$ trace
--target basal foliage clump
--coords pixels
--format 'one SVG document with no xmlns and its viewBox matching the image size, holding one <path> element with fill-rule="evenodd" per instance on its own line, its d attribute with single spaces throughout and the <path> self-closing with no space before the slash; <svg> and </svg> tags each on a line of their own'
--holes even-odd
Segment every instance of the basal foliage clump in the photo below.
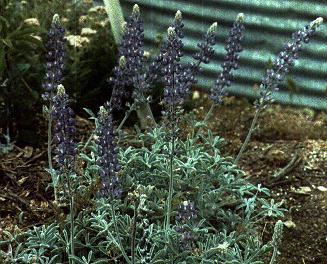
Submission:
<svg viewBox="0 0 327 264">
<path fill-rule="evenodd" d="M 183 56 L 183 25 L 181 11 L 176 12 L 175 19 L 168 29 L 166 39 L 159 53 L 150 66 L 146 67 L 144 58 L 143 25 L 137 4 L 135 5 L 130 19 L 125 23 L 119 62 L 116 66 L 111 83 L 114 88 L 111 99 L 95 114 L 88 110 L 96 125 L 95 131 L 85 144 L 76 142 L 74 113 L 69 106 L 69 97 L 60 83 L 48 97 L 50 101 L 49 116 L 54 142 L 53 151 L 55 164 L 50 160 L 49 168 L 53 181 L 51 186 L 56 188 L 56 200 L 54 204 L 58 214 L 69 211 L 66 218 L 57 217 L 51 222 L 24 232 L 5 232 L 6 239 L 0 242 L 0 260 L 5 263 L 198 263 L 227 263 L 258 264 L 271 255 L 271 264 L 276 261 L 278 247 L 281 241 L 283 223 L 278 221 L 271 241 L 264 243 L 259 235 L 259 224 L 263 221 L 272 221 L 283 216 L 282 203 L 269 199 L 269 190 L 260 185 L 253 185 L 243 178 L 244 172 L 237 167 L 236 163 L 242 153 L 237 158 L 236 162 L 230 157 L 222 157 L 220 150 L 224 140 L 204 127 L 214 107 L 222 102 L 226 86 L 231 85 L 232 70 L 237 70 L 244 27 L 244 14 L 239 14 L 232 28 L 226 46 L 227 53 L 211 95 L 213 105 L 204 121 L 191 120 L 183 111 L 183 103 L 187 98 L 191 85 L 197 82 L 196 78 L 202 63 L 208 63 L 213 53 L 217 24 L 213 23 L 204 36 L 192 63 L 182 64 L 180 60 Z M 146 95 L 155 81 L 162 79 L 164 86 L 163 104 L 165 108 L 160 123 L 152 122 L 150 127 L 143 131 L 136 129 L 136 133 L 123 134 L 121 128 L 130 113 L 148 102 Z M 307 41 L 322 20 L 318 19 L 293 36 L 294 41 L 284 47 L 286 51 L 279 56 L 272 71 L 268 72 L 261 87 L 264 91 L 256 109 L 260 109 L 269 102 L 270 91 L 288 70 L 303 42 Z M 113 109 L 120 108 L 124 89 L 127 85 L 135 87 L 131 97 L 135 101 L 117 130 L 112 114 Z M 192 124 L 183 131 L 181 125 Z"/>
</svg>

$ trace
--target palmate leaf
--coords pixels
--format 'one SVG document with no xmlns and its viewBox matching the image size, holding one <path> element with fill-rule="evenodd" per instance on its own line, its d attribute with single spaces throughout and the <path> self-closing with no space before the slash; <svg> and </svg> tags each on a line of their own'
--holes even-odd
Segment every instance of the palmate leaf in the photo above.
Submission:
<svg viewBox="0 0 327 264">
<path fill-rule="evenodd" d="M 39 259 L 40 264 L 54 264 L 58 263 L 58 259 L 59 255 L 54 255 L 54 256 L 50 258 L 51 257 L 44 257 Z"/>
<path fill-rule="evenodd" d="M 95 259 L 93 255 L 93 251 L 92 250 L 88 252 L 87 258 L 84 256 L 83 255 L 80 259 L 78 256 L 70 256 L 69 259 L 75 261 L 75 263 L 80 264 L 103 264 L 108 263 L 108 260 L 106 259 Z"/>
</svg>

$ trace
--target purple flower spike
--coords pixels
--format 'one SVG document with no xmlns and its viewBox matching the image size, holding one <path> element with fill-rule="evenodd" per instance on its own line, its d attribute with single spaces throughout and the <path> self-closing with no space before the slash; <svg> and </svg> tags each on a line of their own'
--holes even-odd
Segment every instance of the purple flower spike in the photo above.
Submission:
<svg viewBox="0 0 327 264">
<path fill-rule="evenodd" d="M 42 96 L 46 99 L 49 99 L 49 93 L 54 92 L 57 87 L 63 80 L 63 74 L 65 51 L 65 43 L 64 36 L 65 32 L 64 28 L 60 25 L 59 15 L 54 15 L 51 27 L 48 33 L 48 40 L 46 46 L 47 51 L 46 56 L 47 61 L 46 64 L 46 74 L 45 79 L 42 85 L 43 89 L 45 90 L 45 94 Z"/>
<path fill-rule="evenodd" d="M 263 79 L 260 88 L 260 95 L 259 99 L 255 103 L 256 107 L 264 106 L 268 103 L 272 101 L 271 95 L 273 91 L 278 91 L 278 84 L 285 79 L 285 77 L 290 70 L 294 65 L 304 44 L 309 42 L 309 41 L 314 34 L 318 26 L 323 22 L 323 18 L 318 18 L 312 22 L 301 29 L 292 34 L 292 39 L 284 45 L 282 50 L 277 57 L 273 63 L 273 67 L 267 70 L 266 75 Z"/>
<path fill-rule="evenodd" d="M 194 205 L 194 203 L 189 201 L 183 201 L 183 202 L 178 208 L 176 218 L 177 227 L 175 228 L 177 232 L 181 234 L 181 240 L 180 238 L 181 246 L 184 248 L 190 248 L 195 241 L 196 241 L 196 237 L 191 231 L 186 229 L 183 225 L 187 224 L 191 224 L 197 217 L 196 211 Z"/>
<path fill-rule="evenodd" d="M 131 15 L 126 22 L 123 23 L 124 33 L 119 48 L 119 52 L 120 60 L 119 65 L 115 67 L 113 76 L 110 80 L 113 87 L 113 93 L 111 103 L 111 107 L 118 109 L 122 108 L 122 99 L 128 97 L 127 87 L 133 86 L 134 90 L 132 95 L 134 99 L 142 99 L 142 95 L 149 87 L 144 71 L 144 66 L 143 64 L 145 60 L 144 53 L 144 28 L 140 13 L 139 6 L 135 4 Z"/>
<path fill-rule="evenodd" d="M 99 173 L 101 180 L 101 188 L 100 192 L 102 196 L 112 199 L 117 199 L 121 197 L 122 191 L 120 187 L 120 180 L 118 174 L 121 169 L 118 159 L 118 148 L 116 144 L 116 135 L 114 131 L 114 128 L 112 116 L 105 107 L 101 107 L 98 116 L 98 126 L 96 130 L 97 139 L 96 143 L 98 148 L 98 157 L 97 164 L 99 167 Z"/>
<path fill-rule="evenodd" d="M 60 84 L 57 88 L 57 93 L 55 97 L 54 95 L 53 102 L 52 117 L 55 124 L 54 131 L 54 142 L 56 146 L 55 151 L 56 156 L 55 158 L 60 169 L 68 170 L 73 169 L 76 153 L 77 152 L 76 143 L 74 142 L 76 130 L 75 125 L 74 113 L 72 109 L 68 106 L 69 98 L 65 91 L 64 86 Z"/>
<path fill-rule="evenodd" d="M 183 30 L 184 24 L 182 21 L 182 14 L 180 10 L 178 10 L 175 15 L 175 18 L 173 22 L 170 26 L 170 27 L 174 28 L 175 31 L 177 36 L 180 38 L 183 38 L 184 36 Z"/>
<path fill-rule="evenodd" d="M 126 91 L 124 88 L 128 85 L 129 81 L 126 77 L 126 58 L 122 55 L 119 60 L 119 65 L 114 67 L 113 73 L 114 71 L 113 77 L 110 78 L 110 81 L 113 87 L 112 92 L 110 103 L 110 108 L 121 109 L 122 107 L 122 101 L 125 96 Z"/>
<path fill-rule="evenodd" d="M 216 41 L 217 21 L 210 26 L 210 27 L 206 33 L 203 38 L 203 42 L 199 43 L 197 45 L 200 50 L 192 57 L 198 62 L 193 66 L 197 65 L 198 68 L 200 63 L 205 63 L 205 64 L 209 63 L 209 59 L 213 54 L 214 52 L 213 47 L 216 43 Z"/>
<path fill-rule="evenodd" d="M 232 27 L 230 31 L 226 46 L 225 45 L 226 54 L 222 66 L 222 72 L 218 76 L 215 85 L 211 91 L 210 99 L 216 104 L 221 104 L 223 101 L 223 97 L 227 95 L 225 88 L 226 86 L 230 86 L 232 77 L 232 70 L 238 69 L 239 58 L 240 58 L 239 54 L 242 50 L 241 42 L 243 38 L 242 34 L 244 29 L 244 16 L 241 12 L 237 17 L 237 18 Z"/>
<path fill-rule="evenodd" d="M 166 63 L 166 60 L 164 60 L 166 49 L 161 48 L 159 55 L 158 55 L 150 65 L 147 74 L 146 72 L 146 77 L 147 83 L 151 83 L 150 84 L 154 82 L 161 77 L 162 68 L 163 68 Z M 184 24 L 182 21 L 182 14 L 180 10 L 178 10 L 175 15 L 174 21 L 173 22 L 170 26 L 174 31 L 176 35 L 176 39 L 180 39 L 184 37 L 183 30 Z"/>
<path fill-rule="evenodd" d="M 162 74 L 164 78 L 165 85 L 164 94 L 164 103 L 167 105 L 175 105 L 180 104 L 184 101 L 185 91 L 178 77 L 182 75 L 182 66 L 179 62 L 181 57 L 183 56 L 182 51 L 183 44 L 177 35 L 173 27 L 169 27 L 167 41 L 163 45 L 161 50 L 162 58 Z"/>
</svg>

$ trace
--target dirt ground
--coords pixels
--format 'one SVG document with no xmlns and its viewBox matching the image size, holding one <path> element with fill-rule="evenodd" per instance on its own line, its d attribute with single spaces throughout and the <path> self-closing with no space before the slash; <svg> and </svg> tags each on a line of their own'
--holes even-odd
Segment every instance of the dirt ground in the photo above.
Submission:
<svg viewBox="0 0 327 264">
<path fill-rule="evenodd" d="M 261 115 L 257 129 L 254 134 L 252 140 L 239 165 L 244 170 L 249 181 L 256 183 L 261 183 L 271 190 L 272 198 L 279 201 L 284 199 L 284 206 L 288 211 L 283 220 L 285 224 L 283 241 L 277 263 L 286 264 L 327 264 L 327 117 L 326 113 L 301 108 L 289 107 L 275 105 L 270 107 Z M 54 215 L 52 191 L 46 191 L 46 187 L 50 180 L 50 176 L 45 172 L 46 162 L 46 145 L 38 148 L 28 146 L 22 147 L 15 147 L 9 154 L 0 156 L 0 241 L 4 230 L 12 230 L 16 228 L 24 230 L 33 226 L 48 222 Z M 216 109 L 208 126 L 227 140 L 223 152 L 227 155 L 235 156 L 242 141 L 245 137 L 253 115 L 253 107 L 247 101 L 233 98 L 228 98 L 224 105 Z M 78 118 L 77 122 L 81 140 L 85 140 L 93 125 L 83 118 Z M 194 104 L 199 107 L 195 112 L 199 118 L 203 117 L 207 108 L 206 101 L 200 100 Z M 267 222 L 263 232 L 263 239 L 270 239 L 273 226 L 273 222 Z"/>
<path fill-rule="evenodd" d="M 284 206 L 288 211 L 282 221 L 286 222 L 284 229 L 284 236 L 277 263 L 284 264 L 327 264 L 327 114 L 322 112 L 316 112 L 310 109 L 274 105 L 266 110 L 261 116 L 251 142 L 239 165 L 244 170 L 249 181 L 262 184 L 270 189 L 272 198 L 279 201 L 284 200 Z M 228 141 L 225 150 L 226 155 L 235 156 L 243 139 L 244 139 L 253 116 L 253 107 L 244 100 L 237 100 L 230 98 L 226 103 L 215 111 L 209 126 Z M 272 223 L 267 223 L 263 238 L 269 239 L 273 228 Z M 201 116 L 205 109 L 198 114 Z"/>
</svg>

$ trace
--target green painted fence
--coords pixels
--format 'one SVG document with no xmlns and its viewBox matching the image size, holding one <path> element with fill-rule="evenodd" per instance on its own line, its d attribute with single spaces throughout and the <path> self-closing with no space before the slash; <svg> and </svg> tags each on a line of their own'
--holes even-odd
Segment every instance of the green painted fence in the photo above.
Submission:
<svg viewBox="0 0 327 264">
<path fill-rule="evenodd" d="M 224 56 L 224 44 L 230 28 L 238 13 L 245 13 L 245 36 L 243 44 L 244 50 L 241 54 L 240 69 L 235 72 L 235 78 L 233 84 L 227 91 L 231 94 L 253 98 L 256 94 L 256 88 L 260 83 L 267 67 L 282 47 L 283 43 L 289 39 L 294 31 L 320 16 L 325 18 L 327 24 L 327 1 L 323 0 L 213 0 L 120 0 L 123 7 L 125 17 L 130 14 L 133 4 L 137 3 L 140 7 L 145 23 L 145 34 L 148 48 L 153 47 L 153 42 L 157 34 L 165 34 L 167 28 L 172 21 L 177 10 L 182 11 L 185 28 L 185 35 L 184 42 L 186 55 L 193 54 L 202 35 L 213 22 L 218 21 L 218 42 L 215 47 L 215 54 L 210 64 L 203 67 L 203 71 L 199 80 L 199 87 L 206 89 L 210 89 L 214 83 Z M 280 91 L 274 94 L 275 100 L 281 103 L 306 106 L 327 110 L 327 28 L 324 23 L 318 30 L 312 41 L 304 47 L 300 57 L 288 78 L 280 87 Z"/>
</svg>

